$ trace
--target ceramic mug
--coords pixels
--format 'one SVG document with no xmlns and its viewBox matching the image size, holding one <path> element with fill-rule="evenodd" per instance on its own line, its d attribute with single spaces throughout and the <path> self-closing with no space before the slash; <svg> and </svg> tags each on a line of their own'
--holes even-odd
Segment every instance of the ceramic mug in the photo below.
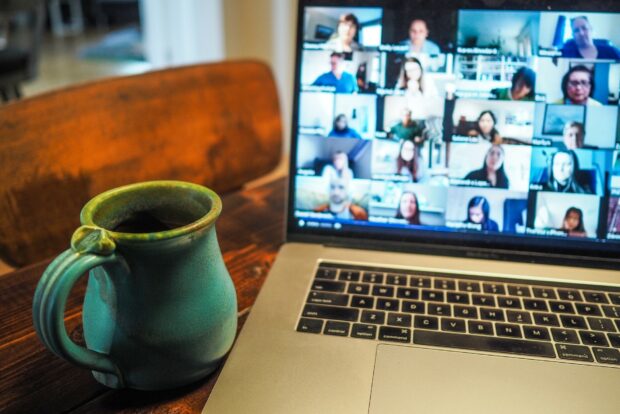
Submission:
<svg viewBox="0 0 620 414">
<path fill-rule="evenodd" d="M 33 321 L 38 336 L 51 351 L 70 362 L 92 370 L 96 380 L 112 388 L 131 388 L 147 390 L 167 389 L 191 383 L 211 373 L 231 347 L 236 333 L 237 309 L 235 289 L 222 258 L 215 231 L 215 222 L 221 212 L 221 199 L 212 191 L 196 184 L 174 181 L 154 181 L 120 187 L 100 194 L 86 204 L 81 213 L 81 225 L 73 235 L 70 248 L 55 259 L 44 272 L 35 293 L 33 305 Z M 68 336 L 64 323 L 64 312 L 67 298 L 73 285 L 88 270 L 89 278 L 83 308 L 83 326 L 86 348 L 75 344 Z"/>
</svg>

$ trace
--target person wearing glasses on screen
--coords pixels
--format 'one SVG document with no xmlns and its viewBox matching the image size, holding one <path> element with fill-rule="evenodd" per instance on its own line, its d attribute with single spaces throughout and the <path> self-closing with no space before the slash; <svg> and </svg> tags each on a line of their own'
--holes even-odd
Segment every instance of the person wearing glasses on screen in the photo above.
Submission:
<svg viewBox="0 0 620 414">
<path fill-rule="evenodd" d="M 464 179 L 467 180 L 486 182 L 490 187 L 508 189 L 509 187 L 509 180 L 504 169 L 504 162 L 505 156 L 503 148 L 499 145 L 492 145 L 486 153 L 483 165 L 480 169 L 469 172 Z"/>
<path fill-rule="evenodd" d="M 502 142 L 502 138 L 496 128 L 497 119 L 493 112 L 489 110 L 481 112 L 473 129 L 468 132 L 468 135 L 472 137 L 477 137 L 482 140 L 487 141 L 493 144 L 499 144 Z"/>
<path fill-rule="evenodd" d="M 408 224 L 413 225 L 421 225 L 420 216 L 419 203 L 417 197 L 412 191 L 407 191 L 402 193 L 401 197 L 400 197 L 398 209 L 395 217 L 398 219 L 402 219 L 406 220 Z"/>
<path fill-rule="evenodd" d="M 578 177 L 580 172 L 578 159 L 574 151 L 570 150 L 561 150 L 554 153 L 549 159 L 547 170 L 547 180 L 541 184 L 543 191 L 549 191 L 567 193 L 592 194 L 593 192 L 587 183 L 579 182 Z"/>
<path fill-rule="evenodd" d="M 593 72 L 587 67 L 583 65 L 578 65 L 570 68 L 570 70 L 563 76 L 561 86 L 563 94 L 563 98 L 554 103 L 561 104 L 587 105 L 590 106 L 600 106 L 603 104 L 592 98 L 595 88 Z"/>
<path fill-rule="evenodd" d="M 359 21 L 354 14 L 348 13 L 340 16 L 336 32 L 328 41 L 326 44 L 326 48 L 342 53 L 348 53 L 361 50 L 360 45 L 354 40 L 357 34 L 360 26 Z"/>
<path fill-rule="evenodd" d="M 512 84 L 510 88 L 503 88 L 493 89 L 491 92 L 497 100 L 512 100 L 535 101 L 535 93 L 536 73 L 531 69 L 527 67 L 520 67 L 514 74 L 512 78 Z"/>
<path fill-rule="evenodd" d="M 330 179 L 328 189 L 329 199 L 328 203 L 319 206 L 314 209 L 315 212 L 330 213 L 334 218 L 341 219 L 345 219 L 362 220 L 366 221 L 368 217 L 366 210 L 362 207 L 355 204 L 351 201 L 350 190 L 350 184 L 352 181 L 342 177 L 333 177 Z"/>
<path fill-rule="evenodd" d="M 467 218 L 465 223 L 479 225 L 481 231 L 499 232 L 499 224 L 490 218 L 490 205 L 487 199 L 481 196 L 476 196 L 471 198 L 468 204 L 467 211 Z"/>
<path fill-rule="evenodd" d="M 608 39 L 593 39 L 593 27 L 586 16 L 579 16 L 571 19 L 571 27 L 573 38 L 564 43 L 562 50 L 562 57 L 592 59 L 607 59 L 620 60 L 620 50 L 613 45 Z"/>
<path fill-rule="evenodd" d="M 311 84 L 314 86 L 328 86 L 335 87 L 335 93 L 352 93 L 358 91 L 357 81 L 353 75 L 345 71 L 344 70 L 344 54 L 335 52 L 330 54 L 330 71 L 322 74 Z"/>
<path fill-rule="evenodd" d="M 584 226 L 583 219 L 583 213 L 581 209 L 574 207 L 569 207 L 566 212 L 564 218 L 562 222 L 562 226 L 556 230 L 564 232 L 570 237 L 587 237 L 587 233 Z"/>
</svg>

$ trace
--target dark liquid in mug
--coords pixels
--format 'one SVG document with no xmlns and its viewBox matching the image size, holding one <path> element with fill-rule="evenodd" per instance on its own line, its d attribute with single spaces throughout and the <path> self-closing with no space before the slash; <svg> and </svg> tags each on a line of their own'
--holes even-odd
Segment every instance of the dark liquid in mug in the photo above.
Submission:
<svg viewBox="0 0 620 414">
<path fill-rule="evenodd" d="M 155 233 L 174 229 L 180 227 L 182 227 L 195 221 L 195 218 L 189 218 L 185 220 L 175 217 L 165 217 L 165 215 L 157 214 L 147 211 L 140 211 L 134 213 L 128 218 L 113 227 L 113 231 L 127 233 Z"/>
</svg>

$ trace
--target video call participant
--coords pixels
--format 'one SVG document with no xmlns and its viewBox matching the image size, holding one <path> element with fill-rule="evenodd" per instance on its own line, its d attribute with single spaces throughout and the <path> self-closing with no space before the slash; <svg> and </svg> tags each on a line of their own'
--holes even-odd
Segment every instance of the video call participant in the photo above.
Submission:
<svg viewBox="0 0 620 414">
<path fill-rule="evenodd" d="M 351 74 L 344 71 L 344 54 L 336 52 L 333 52 L 330 56 L 330 71 L 322 74 L 311 84 L 314 86 L 330 86 L 335 87 L 335 93 L 351 93 L 359 91 L 355 77 Z"/>
<path fill-rule="evenodd" d="M 389 130 L 389 136 L 396 139 L 413 141 L 418 146 L 423 143 L 423 135 L 424 127 L 422 123 L 418 123 L 412 119 L 412 111 L 405 107 L 402 112 L 402 119 Z"/>
<path fill-rule="evenodd" d="M 603 104 L 592 98 L 595 89 L 594 78 L 592 71 L 584 65 L 578 65 L 571 68 L 563 77 L 561 87 L 563 94 L 563 98 L 554 103 L 565 104 L 599 106 Z"/>
<path fill-rule="evenodd" d="M 474 137 L 478 137 L 483 140 L 490 142 L 493 144 L 499 144 L 503 141 L 501 137 L 495 126 L 497 122 L 496 117 L 491 110 L 486 110 L 481 113 L 477 119 L 476 125 L 473 129 L 468 132 L 468 135 Z"/>
<path fill-rule="evenodd" d="M 441 53 L 439 46 L 431 40 L 428 40 L 429 31 L 425 20 L 419 19 L 415 19 L 411 21 L 409 28 L 409 38 L 400 42 L 400 44 L 409 46 L 409 54 L 418 54 L 437 55 Z"/>
<path fill-rule="evenodd" d="M 321 175 L 325 178 L 330 182 L 335 178 L 342 178 L 348 181 L 352 180 L 354 178 L 354 174 L 351 168 L 349 168 L 349 161 L 348 156 L 345 152 L 341 151 L 336 151 L 332 156 L 332 164 L 327 164 L 323 169 Z"/>
<path fill-rule="evenodd" d="M 417 197 L 413 192 L 403 192 L 400 198 L 399 205 L 397 212 L 395 217 L 399 219 L 403 219 L 407 220 L 408 224 L 415 225 L 421 225 L 420 216 L 419 205 Z"/>
<path fill-rule="evenodd" d="M 505 189 L 509 188 L 509 180 L 504 169 L 504 162 L 505 156 L 503 148 L 499 145 L 492 145 L 487 152 L 483 165 L 480 169 L 472 171 L 465 176 L 465 180 L 479 181 L 483 181 L 487 183 L 492 187 Z"/>
<path fill-rule="evenodd" d="M 563 144 L 566 149 L 570 150 L 582 148 L 584 147 L 585 133 L 583 124 L 575 121 L 571 121 L 566 123 L 563 129 Z"/>
<path fill-rule="evenodd" d="M 499 226 L 494 220 L 490 219 L 490 205 L 487 199 L 481 196 L 471 198 L 468 204 L 468 214 L 466 222 L 480 225 L 480 231 L 488 231 L 495 232 L 499 231 Z"/>
<path fill-rule="evenodd" d="M 367 220 L 368 216 L 366 210 L 360 206 L 353 204 L 350 198 L 349 188 L 351 181 L 343 178 L 332 178 L 329 183 L 329 203 L 318 206 L 314 211 L 319 212 L 331 213 L 334 218 L 340 219 Z"/>
<path fill-rule="evenodd" d="M 549 191 L 567 193 L 592 194 L 593 192 L 587 183 L 578 182 L 577 176 L 579 171 L 579 166 L 578 159 L 574 151 L 570 150 L 562 150 L 555 153 L 550 157 L 547 169 L 547 180 L 543 185 L 543 191 Z"/>
<path fill-rule="evenodd" d="M 620 235 L 620 197 L 616 202 L 614 198 L 610 200 L 610 207 L 609 218 L 608 233 L 611 234 L 616 234 Z"/>
<path fill-rule="evenodd" d="M 558 229 L 558 231 L 562 231 L 566 233 L 569 237 L 587 237 L 583 222 L 583 213 L 581 209 L 574 207 L 570 207 L 566 212 L 563 220 L 561 228 Z"/>
<path fill-rule="evenodd" d="M 510 88 L 493 89 L 491 92 L 497 100 L 512 100 L 535 101 L 535 93 L 536 73 L 531 69 L 527 67 L 520 67 L 514 74 L 512 80 L 512 84 Z"/>
<path fill-rule="evenodd" d="M 329 132 L 328 137 L 345 138 L 355 138 L 360 139 L 361 137 L 359 133 L 355 129 L 348 127 L 348 120 L 345 114 L 340 114 L 336 116 L 333 122 L 333 129 Z"/>
<path fill-rule="evenodd" d="M 341 53 L 343 52 L 348 53 L 361 50 L 360 45 L 354 40 L 357 34 L 360 26 L 359 21 L 354 14 L 348 13 L 350 14 L 344 14 L 340 16 L 336 32 L 326 44 L 328 48 Z"/>
<path fill-rule="evenodd" d="M 396 174 L 407 177 L 414 182 L 419 182 L 424 178 L 423 165 L 413 141 L 405 140 L 401 142 L 396 162 Z"/>
<path fill-rule="evenodd" d="M 592 37 L 593 33 L 593 28 L 586 16 L 579 16 L 571 19 L 571 26 L 573 38 L 564 43 L 562 50 L 562 57 L 592 59 L 620 59 L 620 50 L 611 44 L 610 40 L 604 39 L 595 39 Z"/>
<path fill-rule="evenodd" d="M 424 72 L 421 61 L 415 57 L 408 57 L 402 62 L 400 73 L 396 84 L 395 89 L 405 90 L 407 96 L 410 97 L 425 97 L 423 98 L 438 96 L 438 93 L 433 82 L 427 81 L 424 75 Z"/>
</svg>

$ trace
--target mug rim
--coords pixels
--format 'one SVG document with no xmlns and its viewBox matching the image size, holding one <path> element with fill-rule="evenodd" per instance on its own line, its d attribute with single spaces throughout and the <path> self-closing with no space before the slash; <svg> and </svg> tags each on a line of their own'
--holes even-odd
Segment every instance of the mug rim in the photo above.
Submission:
<svg viewBox="0 0 620 414">
<path fill-rule="evenodd" d="M 180 237 L 197 231 L 208 226 L 212 225 L 219 216 L 222 208 L 222 203 L 220 197 L 212 190 L 204 186 L 197 184 L 183 181 L 173 180 L 153 180 L 125 185 L 108 190 L 97 195 L 87 202 L 82 209 L 80 215 L 80 220 L 83 225 L 90 225 L 102 229 L 107 233 L 115 240 L 119 241 L 138 242 L 144 241 L 165 240 Z M 94 222 L 94 214 L 102 203 L 124 193 L 138 189 L 142 190 L 156 188 L 164 188 L 168 187 L 183 188 L 195 191 L 209 198 L 211 202 L 211 207 L 207 213 L 198 219 L 186 225 L 172 229 L 158 232 L 144 233 L 131 233 L 115 231 L 101 226 Z"/>
</svg>

